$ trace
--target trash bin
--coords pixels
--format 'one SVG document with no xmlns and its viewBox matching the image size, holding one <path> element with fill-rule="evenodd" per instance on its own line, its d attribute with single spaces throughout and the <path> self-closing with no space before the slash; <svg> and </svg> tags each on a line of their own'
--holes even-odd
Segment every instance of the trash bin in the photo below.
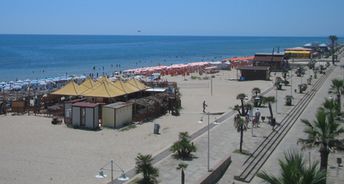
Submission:
<svg viewBox="0 0 344 184">
<path fill-rule="evenodd" d="M 156 123 L 154 123 L 154 134 L 159 134 L 160 125 Z"/>
</svg>

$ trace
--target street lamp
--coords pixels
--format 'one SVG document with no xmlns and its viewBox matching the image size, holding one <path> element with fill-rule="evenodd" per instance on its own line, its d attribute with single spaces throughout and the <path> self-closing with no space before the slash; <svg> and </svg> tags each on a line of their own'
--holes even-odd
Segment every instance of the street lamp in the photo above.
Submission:
<svg viewBox="0 0 344 184">
<path fill-rule="evenodd" d="M 292 74 L 292 70 L 290 70 L 290 82 L 291 80 L 290 85 L 291 89 L 290 93 L 291 92 L 290 96 L 292 96 L 293 85 L 292 84 L 293 75 Z"/>
<path fill-rule="evenodd" d="M 210 168 L 210 115 L 221 115 L 225 112 L 208 112 L 206 113 L 205 113 L 208 117 L 207 134 L 208 132 L 208 142 L 207 149 L 208 147 L 207 154 L 207 166 L 208 172 L 209 172 L 213 171 Z"/>
<path fill-rule="evenodd" d="M 128 175 L 127 177 L 123 169 L 116 163 L 112 160 L 111 161 L 101 168 L 100 168 L 99 172 L 95 177 L 99 179 L 103 179 L 107 177 L 107 176 L 108 175 L 104 174 L 104 170 L 110 170 L 111 172 L 111 183 L 113 183 L 113 171 L 114 173 L 113 165 L 114 165 L 120 169 L 118 170 L 122 172 L 121 173 L 120 177 L 117 178 L 117 180 L 122 181 L 128 181 L 129 179 Z M 112 169 L 108 169 L 104 168 L 106 167 L 110 164 L 111 168 Z"/>
</svg>

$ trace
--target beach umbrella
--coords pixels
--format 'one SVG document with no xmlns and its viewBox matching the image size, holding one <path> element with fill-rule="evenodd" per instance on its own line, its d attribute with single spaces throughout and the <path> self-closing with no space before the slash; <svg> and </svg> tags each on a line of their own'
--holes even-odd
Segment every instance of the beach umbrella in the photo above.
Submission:
<svg viewBox="0 0 344 184">
<path fill-rule="evenodd" d="M 88 78 L 84 75 L 80 75 L 82 76 L 79 76 L 76 78 L 80 79 L 84 79 Z"/>
<path fill-rule="evenodd" d="M 38 84 L 39 83 L 38 80 L 33 80 L 32 79 L 31 84 Z"/>
<path fill-rule="evenodd" d="M 23 89 L 22 88 L 22 86 L 18 85 L 14 85 L 12 88 L 12 89 L 17 90 Z"/>
</svg>

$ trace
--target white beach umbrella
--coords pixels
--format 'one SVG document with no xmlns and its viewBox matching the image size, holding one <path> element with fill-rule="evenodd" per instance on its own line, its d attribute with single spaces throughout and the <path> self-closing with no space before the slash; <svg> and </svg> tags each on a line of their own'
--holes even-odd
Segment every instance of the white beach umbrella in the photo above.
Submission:
<svg viewBox="0 0 344 184">
<path fill-rule="evenodd" d="M 18 85 L 14 85 L 12 88 L 12 89 L 17 90 L 23 89 L 22 88 L 22 86 Z"/>
<path fill-rule="evenodd" d="M 47 85 L 46 81 L 42 80 L 40 80 L 39 83 L 39 85 L 43 86 Z"/>
<path fill-rule="evenodd" d="M 38 84 L 39 83 L 38 80 L 33 80 L 32 79 L 31 84 Z"/>
</svg>

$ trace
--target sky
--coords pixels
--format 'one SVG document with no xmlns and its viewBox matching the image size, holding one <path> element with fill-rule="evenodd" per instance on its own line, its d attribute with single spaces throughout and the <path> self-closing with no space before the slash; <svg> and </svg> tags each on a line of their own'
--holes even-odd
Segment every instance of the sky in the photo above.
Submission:
<svg viewBox="0 0 344 184">
<path fill-rule="evenodd" d="M 179 35 L 212 36 L 327 36 L 333 34 L 339 36 L 344 36 L 343 12 L 344 0 L 224 0 L 0 0 L 0 34 L 77 34 L 100 35 Z"/>
</svg>

